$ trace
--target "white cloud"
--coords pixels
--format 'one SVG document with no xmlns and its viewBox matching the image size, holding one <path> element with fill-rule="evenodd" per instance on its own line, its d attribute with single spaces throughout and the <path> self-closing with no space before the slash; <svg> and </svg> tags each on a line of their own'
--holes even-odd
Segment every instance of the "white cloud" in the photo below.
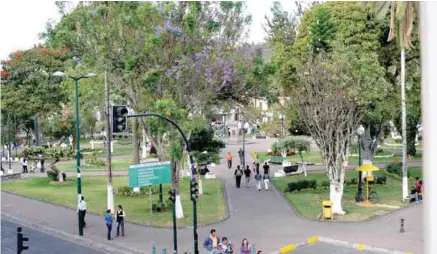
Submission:
<svg viewBox="0 0 437 254">
<path fill-rule="evenodd" d="M 41 41 L 38 38 L 38 34 L 44 31 L 46 23 L 49 19 L 59 21 L 60 15 L 55 5 L 54 1 L 3 1 L 0 16 L 0 24 L 2 24 L 2 38 L 0 41 L 0 59 L 6 59 L 10 53 L 19 50 L 26 50 Z M 248 10 L 252 15 L 252 24 L 250 28 L 249 41 L 258 42 L 262 42 L 264 38 L 265 34 L 261 24 L 264 23 L 264 16 L 270 13 L 270 8 L 272 5 L 273 1 L 255 0 L 251 1 L 247 1 Z M 290 12 L 294 9 L 294 5 L 293 1 L 280 1 L 285 9 Z"/>
</svg>

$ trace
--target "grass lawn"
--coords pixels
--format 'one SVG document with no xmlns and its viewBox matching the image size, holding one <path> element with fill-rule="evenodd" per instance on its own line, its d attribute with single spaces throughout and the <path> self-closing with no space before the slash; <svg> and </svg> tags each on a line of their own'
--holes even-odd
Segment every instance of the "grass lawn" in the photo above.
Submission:
<svg viewBox="0 0 437 254">
<path fill-rule="evenodd" d="M 133 158 L 113 158 L 112 161 L 112 170 L 114 170 L 119 171 L 128 170 L 129 166 L 129 165 L 134 164 L 133 162 Z M 60 164 L 56 164 L 56 166 L 59 170 L 67 172 L 75 172 L 76 170 L 76 161 L 71 161 Z M 88 171 L 105 171 L 107 170 L 105 164 L 104 166 L 90 165 L 86 165 L 81 167 L 81 170 L 85 172 Z"/>
<path fill-rule="evenodd" d="M 30 179 L 6 182 L 2 183 L 3 190 L 12 192 L 51 203 L 67 206 L 73 208 L 77 207 L 76 185 L 75 178 L 68 178 L 70 182 L 63 184 L 57 184 L 53 183 L 47 178 L 30 178 Z M 208 179 L 202 181 L 204 194 L 199 199 L 197 203 L 198 211 L 198 224 L 205 224 L 219 221 L 227 216 L 227 211 L 225 203 L 225 199 L 221 180 L 217 179 Z M 88 204 L 88 211 L 96 214 L 105 215 L 107 198 L 106 195 L 106 187 L 107 179 L 104 177 L 82 177 L 82 190 Z M 137 197 L 123 197 L 115 195 L 115 204 L 121 204 L 125 210 L 127 215 L 127 221 L 146 224 L 150 224 L 150 207 L 149 196 Z M 183 209 L 185 217 L 177 221 L 178 226 L 192 226 L 192 204 L 189 193 L 189 178 L 185 178 L 180 181 L 180 190 Z M 161 226 L 172 226 L 172 211 L 153 214 L 153 224 Z M 113 177 L 114 190 L 120 186 L 128 186 L 128 177 Z M 165 184 L 163 187 L 163 198 L 165 202 L 168 198 L 170 184 Z M 154 194 L 153 199 L 155 204 L 159 199 L 159 194 Z M 158 185 L 153 187 L 158 190 Z"/>
<path fill-rule="evenodd" d="M 310 219 L 316 219 L 322 212 L 322 201 L 329 200 L 329 190 L 318 186 L 316 190 L 304 190 L 291 193 L 287 192 L 283 193 L 290 203 L 301 215 Z M 355 205 L 355 195 L 357 191 L 357 186 L 352 186 L 344 188 L 343 203 L 343 208 L 346 214 L 342 216 L 337 216 L 335 220 L 352 221 L 361 220 L 381 215 L 393 210 L 392 208 L 378 207 L 364 207 Z M 387 176 L 387 185 L 374 185 L 373 188 L 379 195 L 380 199 L 379 203 L 389 205 L 401 207 L 405 206 L 401 199 L 402 193 L 402 184 L 401 180 Z M 325 172 L 308 172 L 308 177 L 300 176 L 292 176 L 280 178 L 273 178 L 273 182 L 280 192 L 285 190 L 289 182 L 304 180 L 317 180 L 318 183 L 328 180 Z M 354 170 L 348 170 L 346 174 L 346 180 L 358 177 L 358 172 Z M 412 168 L 411 172 L 412 176 L 421 175 L 421 168 Z M 410 177 L 409 182 L 409 187 L 414 186 L 414 177 Z M 383 170 L 375 173 L 376 176 L 384 174 Z M 366 194 L 366 187 L 364 184 L 364 194 Z"/>
<path fill-rule="evenodd" d="M 319 151 L 312 151 L 308 152 L 304 152 L 303 154 L 303 158 L 305 162 L 310 162 L 314 163 L 318 165 L 322 165 L 325 163 L 324 162 Z M 394 161 L 395 160 L 400 160 L 401 162 L 402 157 L 400 156 L 392 156 L 394 157 L 382 158 L 374 158 L 372 162 L 375 164 L 382 163 L 390 163 Z M 266 152 L 257 152 L 260 161 L 263 162 L 271 157 L 269 156 L 268 156 Z M 296 154 L 297 155 L 291 156 L 287 158 L 293 162 L 293 163 L 300 162 L 301 162 L 300 156 Z M 421 153 L 416 156 L 408 158 L 408 161 L 421 161 L 422 159 Z M 352 157 L 349 157 L 349 164 L 358 164 L 358 156 L 354 157 L 350 156 Z"/>
</svg>

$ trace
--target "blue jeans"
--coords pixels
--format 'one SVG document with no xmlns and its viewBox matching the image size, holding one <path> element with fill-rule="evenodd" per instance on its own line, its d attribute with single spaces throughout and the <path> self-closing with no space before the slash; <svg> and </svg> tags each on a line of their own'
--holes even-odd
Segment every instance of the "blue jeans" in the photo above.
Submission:
<svg viewBox="0 0 437 254">
<path fill-rule="evenodd" d="M 107 228 L 107 240 L 111 240 L 111 234 L 112 228 L 112 224 L 106 224 Z"/>
</svg>

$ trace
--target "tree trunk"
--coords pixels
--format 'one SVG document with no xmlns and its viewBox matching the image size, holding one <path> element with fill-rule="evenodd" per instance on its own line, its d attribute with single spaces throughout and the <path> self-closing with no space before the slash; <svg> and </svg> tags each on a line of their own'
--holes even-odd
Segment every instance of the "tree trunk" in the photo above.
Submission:
<svg viewBox="0 0 437 254">
<path fill-rule="evenodd" d="M 344 170 L 339 174 L 336 175 L 341 177 L 339 178 L 334 178 L 332 173 L 328 174 L 330 175 L 330 200 L 333 204 L 332 205 L 332 210 L 334 214 L 337 214 L 344 215 L 345 213 L 342 208 L 343 185 L 344 179 L 344 175 L 342 177 L 341 174 L 344 174 Z M 339 171 L 338 170 L 334 164 L 330 163 L 327 164 L 328 170 L 328 172 L 337 172 Z"/>
<path fill-rule="evenodd" d="M 176 200 L 174 205 L 176 206 L 176 218 L 179 219 L 184 218 L 183 210 L 180 196 L 178 188 L 179 177 L 178 172 L 178 164 L 175 160 L 171 160 L 172 172 L 172 185 L 173 187 L 176 191 Z"/>
<path fill-rule="evenodd" d="M 132 142 L 134 149 L 134 162 L 135 164 L 139 164 L 140 163 L 139 148 L 138 128 L 138 120 L 135 118 L 134 117 L 132 124 L 132 134 L 133 132 L 132 138 Z"/>
<path fill-rule="evenodd" d="M 403 199 L 407 198 L 408 194 L 408 178 L 407 171 L 408 167 L 407 162 L 407 145 L 406 122 L 406 111 L 405 78 L 405 49 L 401 41 L 401 96 L 402 118 L 402 170 L 403 174 L 402 181 L 402 197 Z"/>
<path fill-rule="evenodd" d="M 147 140 L 147 136 L 146 129 L 143 125 L 142 132 L 143 143 L 142 146 L 142 159 L 146 159 L 147 155 L 147 144 L 146 146 Z"/>
</svg>

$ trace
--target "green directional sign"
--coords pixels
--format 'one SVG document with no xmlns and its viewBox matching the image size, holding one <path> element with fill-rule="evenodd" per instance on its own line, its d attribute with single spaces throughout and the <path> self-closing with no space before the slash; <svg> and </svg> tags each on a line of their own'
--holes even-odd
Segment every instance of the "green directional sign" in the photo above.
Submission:
<svg viewBox="0 0 437 254">
<path fill-rule="evenodd" d="M 157 162 L 155 163 L 151 163 L 132 165 L 129 166 L 129 187 L 133 188 L 134 187 L 140 187 L 144 186 L 160 184 L 169 183 L 172 181 L 171 170 L 171 166 L 170 162 Z"/>
</svg>

